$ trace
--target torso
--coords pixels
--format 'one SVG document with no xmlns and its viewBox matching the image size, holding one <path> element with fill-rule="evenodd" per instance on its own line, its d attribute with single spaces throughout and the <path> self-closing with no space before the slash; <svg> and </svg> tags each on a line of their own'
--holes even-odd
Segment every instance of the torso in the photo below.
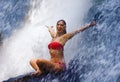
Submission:
<svg viewBox="0 0 120 82">
<path fill-rule="evenodd" d="M 64 49 L 49 49 L 49 50 L 51 57 L 51 61 L 56 63 L 57 62 L 64 62 L 64 52 L 63 54 Z M 58 38 L 54 38 L 53 37 L 52 42 L 57 42 L 60 43 L 64 48 L 64 44 L 65 44 L 62 39 L 61 37 L 56 37 Z"/>
<path fill-rule="evenodd" d="M 56 50 L 52 49 L 49 50 L 51 57 L 51 61 L 56 63 L 57 62 L 61 62 L 59 61 L 64 62 L 64 58 L 63 55 L 64 57 L 63 51 Z"/>
</svg>

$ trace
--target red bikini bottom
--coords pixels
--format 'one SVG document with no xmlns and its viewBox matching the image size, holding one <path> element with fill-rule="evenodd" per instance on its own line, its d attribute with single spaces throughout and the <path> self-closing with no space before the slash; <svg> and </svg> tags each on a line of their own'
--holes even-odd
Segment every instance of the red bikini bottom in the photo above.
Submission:
<svg viewBox="0 0 120 82">
<path fill-rule="evenodd" d="M 63 62 L 56 62 L 62 70 L 65 70 L 66 68 L 66 64 Z"/>
</svg>

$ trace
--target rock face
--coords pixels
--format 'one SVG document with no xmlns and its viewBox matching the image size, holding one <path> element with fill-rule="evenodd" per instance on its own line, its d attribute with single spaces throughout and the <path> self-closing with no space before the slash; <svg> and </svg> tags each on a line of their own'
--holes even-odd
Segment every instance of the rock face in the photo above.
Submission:
<svg viewBox="0 0 120 82">
<path fill-rule="evenodd" d="M 72 62 L 71 63 L 68 67 L 68 69 L 62 72 L 56 73 L 45 73 L 39 76 L 34 77 L 36 76 L 31 76 L 30 74 L 19 76 L 15 78 L 11 78 L 5 81 L 2 82 L 80 82 L 80 77 L 79 79 L 80 74 L 79 76 L 80 73 L 75 70 L 78 70 L 77 66 L 78 68 L 78 64 L 76 61 L 76 65 L 72 65 L 74 64 L 74 61 Z"/>
</svg>

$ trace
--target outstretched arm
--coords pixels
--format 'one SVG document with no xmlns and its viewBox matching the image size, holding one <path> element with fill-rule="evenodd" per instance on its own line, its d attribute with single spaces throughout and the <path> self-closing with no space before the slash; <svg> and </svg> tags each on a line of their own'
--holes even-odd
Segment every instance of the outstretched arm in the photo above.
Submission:
<svg viewBox="0 0 120 82">
<path fill-rule="evenodd" d="M 72 32 L 64 35 L 64 39 L 65 37 L 68 41 L 70 39 L 75 35 L 83 31 L 88 28 L 93 26 L 96 25 L 96 22 L 94 21 L 84 26 L 79 29 Z"/>
<path fill-rule="evenodd" d="M 45 26 L 47 27 L 50 34 L 53 39 L 55 37 L 55 33 L 53 29 L 53 26 L 48 27 L 50 26 Z"/>
<path fill-rule="evenodd" d="M 93 26 L 96 25 L 96 22 L 94 21 L 84 26 L 77 30 L 76 30 L 70 34 L 76 35 L 76 34 L 81 32 L 88 28 Z"/>
</svg>

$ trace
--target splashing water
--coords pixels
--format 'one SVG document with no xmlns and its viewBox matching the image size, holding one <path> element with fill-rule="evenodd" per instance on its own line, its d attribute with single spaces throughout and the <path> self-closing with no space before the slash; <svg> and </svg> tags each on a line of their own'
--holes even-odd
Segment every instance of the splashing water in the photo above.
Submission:
<svg viewBox="0 0 120 82">
<path fill-rule="evenodd" d="M 52 24 L 55 28 L 56 21 L 60 19 L 65 19 L 67 23 L 67 29 L 69 32 L 79 27 L 83 24 L 83 20 L 92 4 L 91 4 L 90 0 L 74 0 L 76 1 L 70 0 L 59 1 L 55 0 L 31 0 L 30 8 L 25 20 L 24 21 L 23 20 L 24 24 L 21 29 L 16 30 L 12 33 L 11 37 L 5 39 L 1 48 L 0 63 L 1 61 L 0 70 L 2 70 L 2 72 L 0 74 L 0 79 L 1 81 L 7 79 L 11 77 L 14 77 L 23 74 L 32 72 L 34 70 L 30 67 L 29 62 L 29 60 L 32 58 L 42 58 L 49 59 L 49 55 L 47 47 L 47 45 L 51 38 L 45 25 L 51 26 Z M 67 43 L 65 47 L 65 59 L 67 63 L 72 59 L 75 54 L 78 53 L 77 47 L 78 45 L 73 43 L 76 42 L 77 44 L 77 35 L 76 37 Z M 71 49 L 76 51 L 72 53 Z M 69 44 L 72 43 L 71 45 Z"/>
</svg>

